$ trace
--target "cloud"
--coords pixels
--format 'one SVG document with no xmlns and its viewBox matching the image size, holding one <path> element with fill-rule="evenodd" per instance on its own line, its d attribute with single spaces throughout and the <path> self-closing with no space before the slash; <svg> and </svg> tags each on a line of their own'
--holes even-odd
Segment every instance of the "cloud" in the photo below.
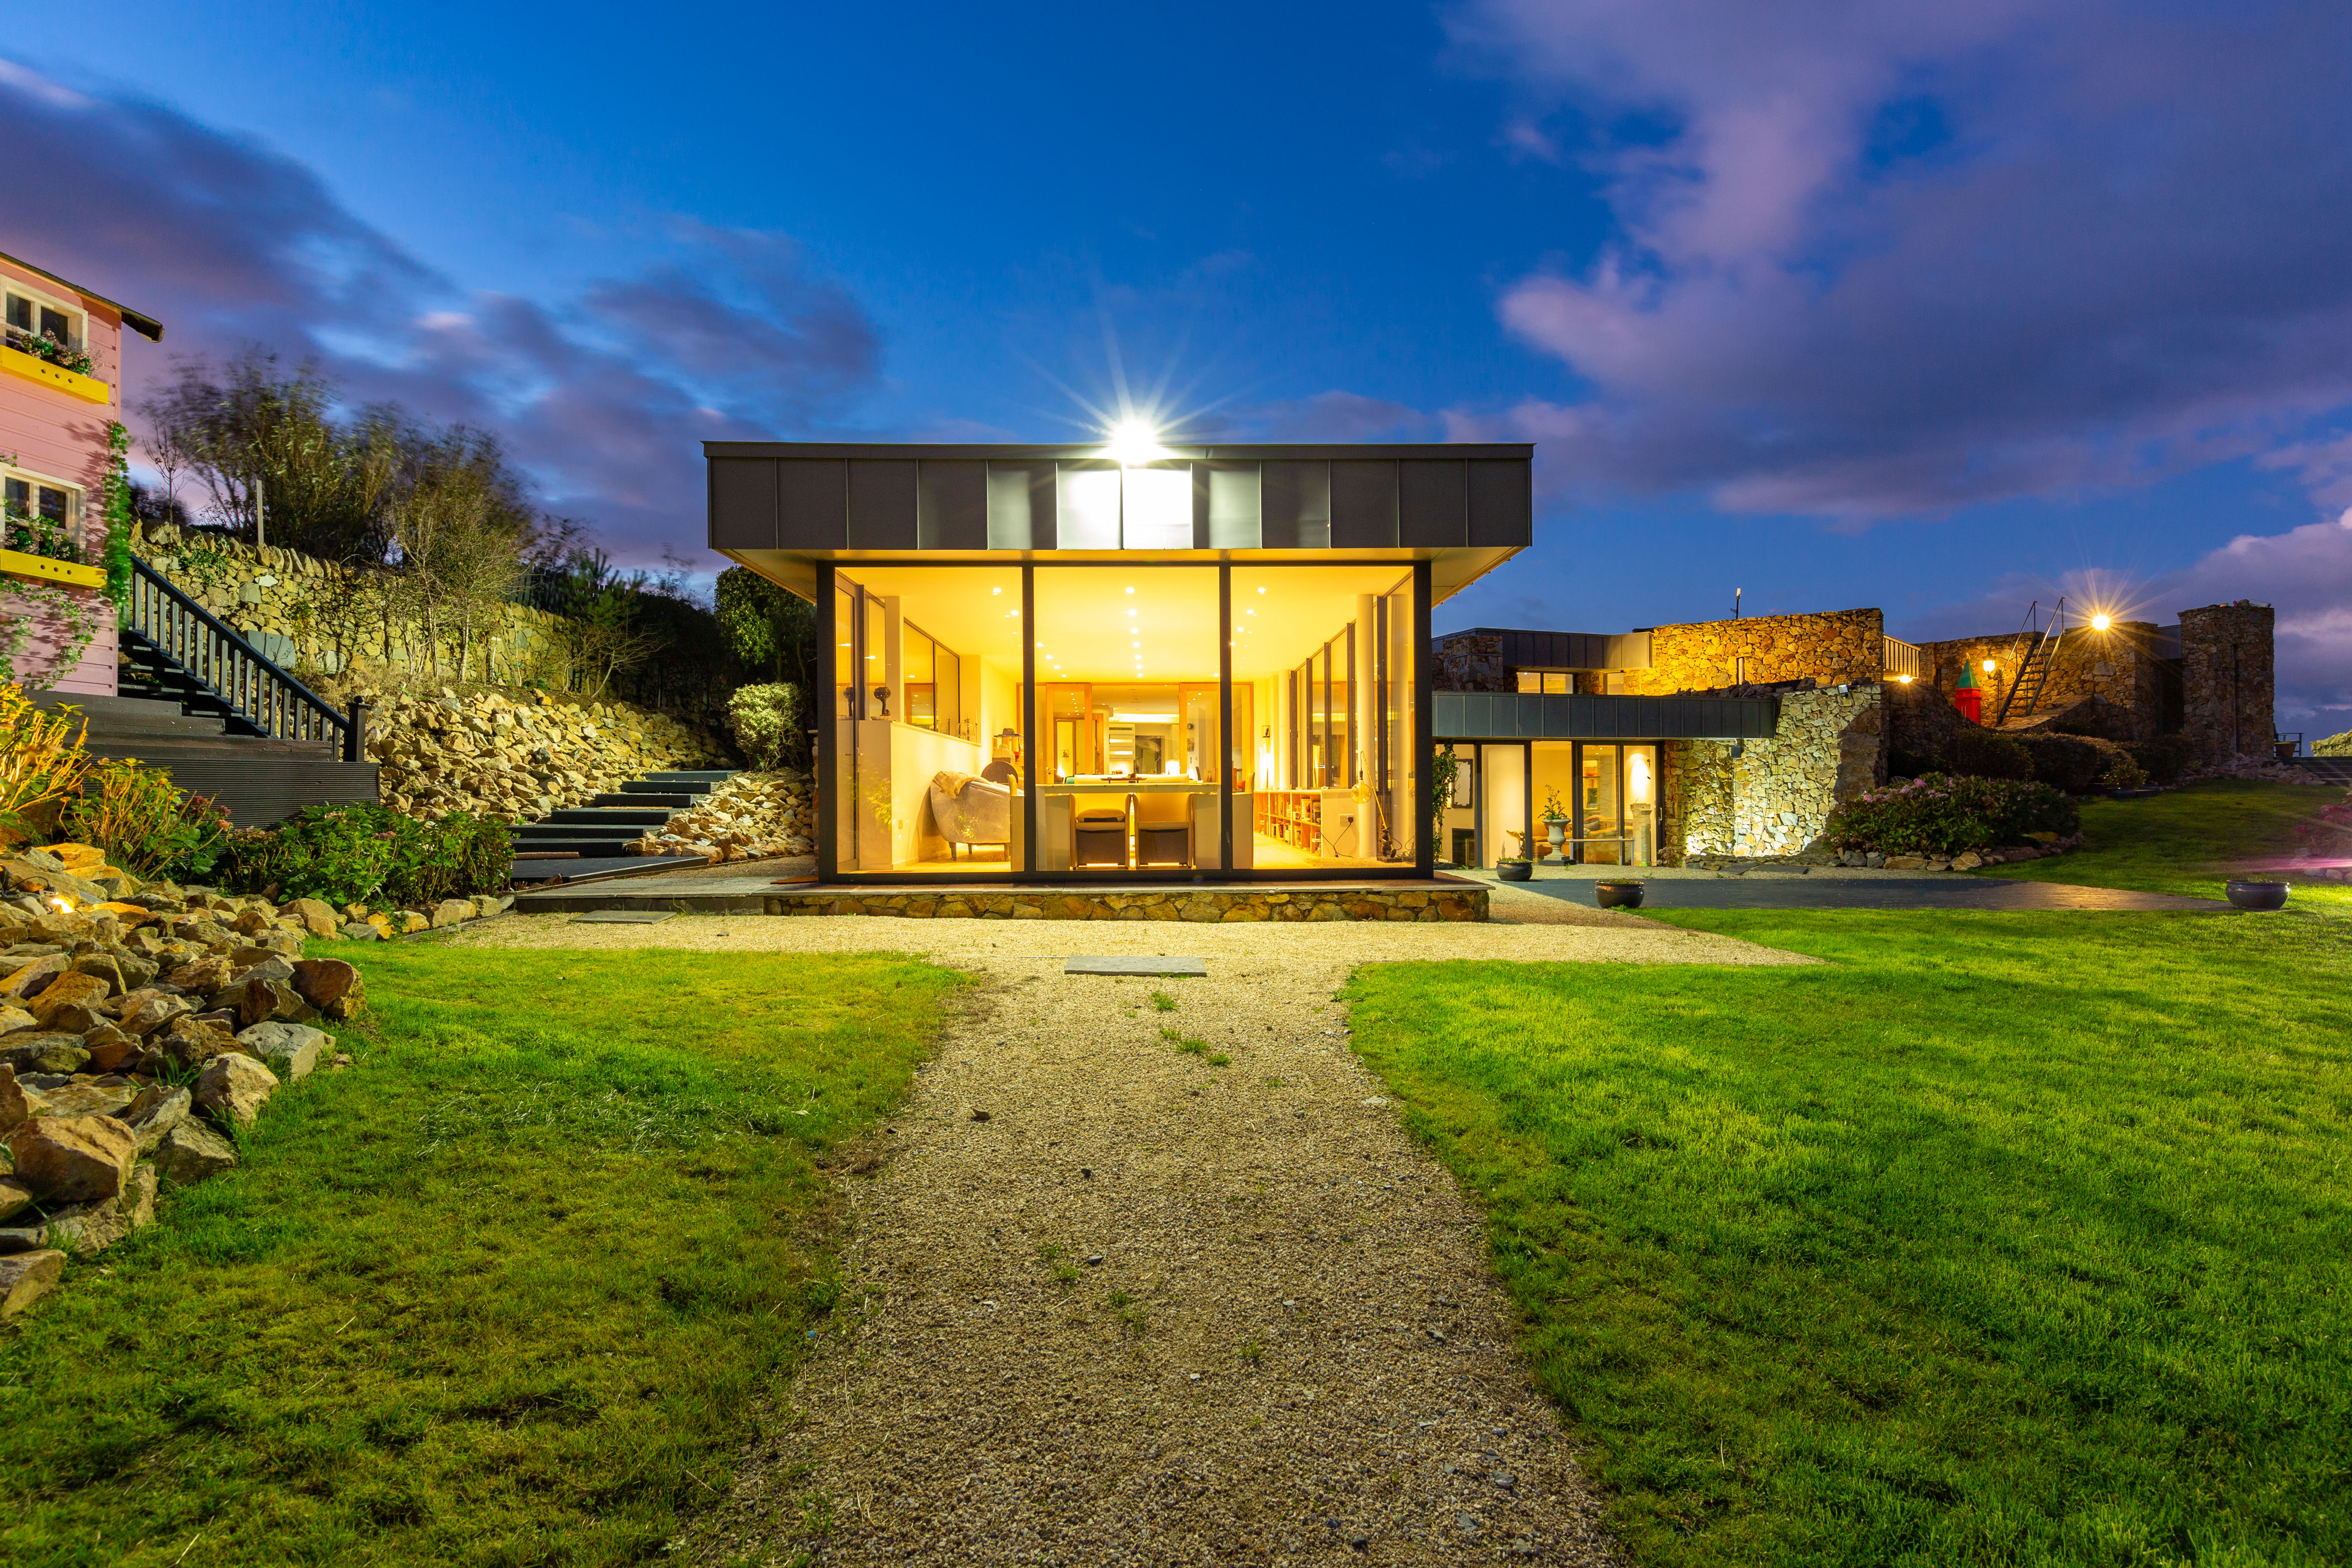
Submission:
<svg viewBox="0 0 2352 1568">
<path fill-rule="evenodd" d="M 12 199 L 0 213 L 0 247 L 159 318 L 173 353 L 220 355 L 259 342 L 291 361 L 314 360 L 358 402 L 395 399 L 418 415 L 495 431 L 540 483 L 548 508 L 590 523 L 621 560 L 651 563 L 666 546 L 695 547 L 702 536 L 701 439 L 778 437 L 837 427 L 879 380 L 880 342 L 856 300 L 814 271 L 789 237 L 678 222 L 667 237 L 667 256 L 637 273 L 594 282 L 573 299 L 548 300 L 468 290 L 358 218 L 304 164 L 145 100 L 78 93 L 0 60 L 0 143 L 15 151 Z M 161 374 L 164 355 L 133 351 L 133 374 Z"/>
<path fill-rule="evenodd" d="M 1255 440 L 1339 443 L 1424 440 L 1430 438 L 1433 422 L 1429 416 L 1407 405 L 1340 390 L 1329 390 L 1304 399 L 1264 405 L 1236 412 L 1233 422 Z"/>
<path fill-rule="evenodd" d="M 1451 19 L 1456 56 L 1517 86 L 1513 125 L 1536 125 L 1595 182 L 1615 221 L 1596 254 L 1518 279 L 1497 303 L 1507 330 L 1573 367 L 1586 387 L 1570 400 L 1529 402 L 1476 422 L 1483 432 L 1540 439 L 1557 477 L 1639 490 L 1703 490 L 1723 509 L 1866 521 L 2095 485 L 2128 484 L 2306 441 L 2352 401 L 2352 10 L 2308 5 L 2124 7 L 2111 0 L 1979 0 L 1968 5 L 1841 0 L 1789 8 L 1727 0 L 1475 0 Z"/>
</svg>

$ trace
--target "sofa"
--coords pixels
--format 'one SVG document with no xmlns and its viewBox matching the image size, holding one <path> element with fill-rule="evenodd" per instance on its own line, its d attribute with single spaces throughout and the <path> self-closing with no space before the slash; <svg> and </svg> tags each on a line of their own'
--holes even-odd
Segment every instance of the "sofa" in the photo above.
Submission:
<svg viewBox="0 0 2352 1568">
<path fill-rule="evenodd" d="M 934 776 L 928 792 L 929 805 L 938 833 L 948 841 L 952 859 L 958 847 L 981 845 L 1010 847 L 1011 794 L 1009 787 L 972 775 L 943 770 Z"/>
</svg>

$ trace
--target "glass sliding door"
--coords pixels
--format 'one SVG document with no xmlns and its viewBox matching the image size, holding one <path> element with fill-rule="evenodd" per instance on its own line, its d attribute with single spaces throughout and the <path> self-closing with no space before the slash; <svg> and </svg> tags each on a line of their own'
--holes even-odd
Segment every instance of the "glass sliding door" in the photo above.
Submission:
<svg viewBox="0 0 2352 1568">
<path fill-rule="evenodd" d="M 1034 647 L 1038 721 L 1048 741 L 1035 763 L 1037 836 L 1033 870 L 1096 879 L 1225 869 L 1222 804 L 1235 750 L 1223 735 L 1218 568 L 1139 564 L 1034 567 Z"/>
</svg>

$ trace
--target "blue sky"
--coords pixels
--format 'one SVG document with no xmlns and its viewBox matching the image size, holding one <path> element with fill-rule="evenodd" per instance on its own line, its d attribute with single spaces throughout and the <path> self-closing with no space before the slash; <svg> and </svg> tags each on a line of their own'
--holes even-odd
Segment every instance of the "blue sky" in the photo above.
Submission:
<svg viewBox="0 0 2352 1568">
<path fill-rule="evenodd" d="M 2094 591 L 2168 621 L 2181 606 L 2243 596 L 2278 604 L 2287 728 L 2352 726 L 2352 235 L 2348 28 L 2340 7 L 2062 4 L 1742 5 L 1727 0 L 1481 0 L 1433 6 L 668 7 L 97 4 L 16 18 L 0 50 L 0 141 L 37 151 L 32 196 L 0 212 L 0 245 L 165 318 L 169 348 L 217 353 L 248 341 L 320 360 L 353 390 L 497 429 L 537 476 L 550 507 L 594 524 L 625 559 L 701 552 L 696 442 L 708 436 L 1077 439 L 1121 386 L 1225 438 L 1515 438 L 1539 443 L 1540 544 L 1437 620 L 1602 629 L 1722 614 L 1739 586 L 1751 611 L 1883 605 L 1898 634 L 2007 630 L 2032 598 Z"/>
</svg>

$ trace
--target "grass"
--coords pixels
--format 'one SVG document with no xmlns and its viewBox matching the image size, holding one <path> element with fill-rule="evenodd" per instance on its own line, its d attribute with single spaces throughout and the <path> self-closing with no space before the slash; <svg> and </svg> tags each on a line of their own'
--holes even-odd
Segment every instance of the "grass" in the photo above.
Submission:
<svg viewBox="0 0 2352 1568">
<path fill-rule="evenodd" d="M 67 1286 L 0 1342 L 0 1462 L 11 1496 L 0 1517 L 0 1562 L 32 1566 L 205 1563 L 597 1564 L 642 1562 L 660 1551 L 688 1510 L 725 1492 L 756 1394 L 782 1371 L 835 1296 L 826 1161 L 901 1099 L 952 976 L 909 960 L 484 951 L 426 943 L 371 948 L 366 962 L 374 1019 L 341 1036 L 359 1066 L 285 1089 L 247 1138 L 244 1168 L 165 1199 L 161 1222 L 70 1274 Z"/>
<path fill-rule="evenodd" d="M 1727 968 L 1463 963 L 1370 966 L 1351 984 L 1356 1043 L 1440 1157 L 1486 1200 L 1494 1263 L 1526 1313 L 1526 1347 L 1611 1491 L 1611 1522 L 1643 1568 L 1706 1564 L 2314 1565 L 2352 1561 L 2352 931 L 2313 916 L 1676 911 L 1671 921 L 1826 957 L 1827 966 Z"/>
<path fill-rule="evenodd" d="M 2085 847 L 2064 856 L 1988 868 L 1977 875 L 2216 898 L 2238 864 L 2290 856 L 2297 847 L 2292 829 L 2313 816 L 2321 805 L 2340 798 L 2336 792 L 2309 786 L 2224 780 L 2131 800 L 2091 799 L 2081 807 Z M 2281 874 L 2295 883 L 2290 908 L 2336 914 L 2352 914 L 2352 886 L 2296 879 L 2291 871 Z"/>
</svg>

